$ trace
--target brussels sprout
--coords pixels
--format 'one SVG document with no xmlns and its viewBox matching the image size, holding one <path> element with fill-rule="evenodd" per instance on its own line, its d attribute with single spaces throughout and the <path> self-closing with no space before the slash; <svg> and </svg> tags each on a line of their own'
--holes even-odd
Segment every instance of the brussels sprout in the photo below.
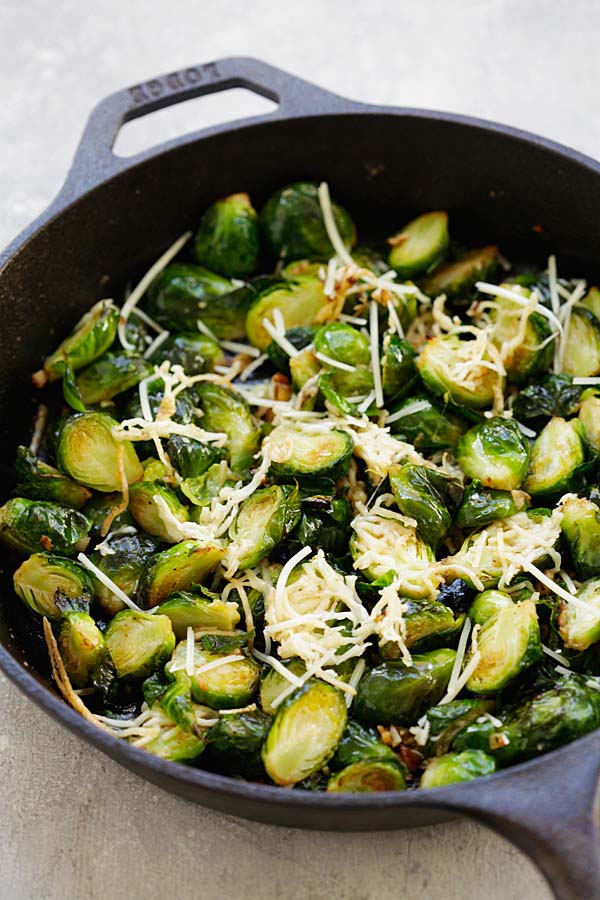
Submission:
<svg viewBox="0 0 600 900">
<path fill-rule="evenodd" d="M 122 494 L 115 492 L 111 493 L 99 493 L 92 497 L 85 505 L 82 512 L 91 523 L 90 537 L 96 540 L 103 537 L 107 534 L 109 527 L 115 531 L 124 527 L 133 526 L 133 519 L 128 509 L 124 507 Z"/>
<path fill-rule="evenodd" d="M 600 288 L 592 286 L 581 301 L 580 306 L 590 310 L 600 321 Z"/>
<path fill-rule="evenodd" d="M 261 706 L 264 712 L 270 715 L 274 715 L 277 707 L 273 705 L 280 695 L 289 688 L 290 682 L 279 671 L 269 667 L 262 670 L 260 681 L 260 700 Z M 295 658 L 283 661 L 282 665 L 294 675 L 300 676 L 305 674 L 306 666 L 302 660 Z"/>
<path fill-rule="evenodd" d="M 294 357 L 289 360 L 290 373 L 293 386 L 296 391 L 300 391 L 309 380 L 318 376 L 322 369 L 321 364 L 315 355 L 313 346 L 307 346 Z M 305 399 L 302 409 L 313 408 L 318 389 L 315 388 L 313 396 L 309 400 Z"/>
<path fill-rule="evenodd" d="M 448 215 L 443 210 L 424 214 L 411 221 L 399 232 L 387 240 L 391 247 L 388 259 L 389 264 L 397 273 L 400 278 L 410 278 L 430 271 L 442 261 L 446 253 L 449 241 L 448 228 Z"/>
<path fill-rule="evenodd" d="M 102 300 L 95 304 L 79 321 L 72 332 L 60 345 L 55 352 L 45 359 L 43 370 L 34 376 L 34 383 L 41 387 L 47 380 L 52 382 L 63 376 L 66 367 L 76 371 L 91 363 L 103 355 L 113 342 L 116 334 L 119 318 L 119 311 L 111 300 Z"/>
<path fill-rule="evenodd" d="M 467 612 L 476 593 L 474 589 L 462 579 L 458 578 L 450 582 L 440 586 L 437 596 L 437 600 L 443 603 L 451 609 L 456 616 Z"/>
<path fill-rule="evenodd" d="M 195 236 L 194 249 L 194 258 L 198 263 L 227 277 L 243 278 L 254 273 L 257 267 L 260 249 L 260 238 L 258 216 L 251 204 L 250 197 L 245 193 L 237 193 L 219 200 L 210 206 L 203 215 Z"/>
<path fill-rule="evenodd" d="M 59 466 L 69 476 L 89 488 L 104 492 L 111 492 L 122 488 L 124 479 L 130 484 L 143 478 L 143 471 L 132 443 L 128 441 L 121 441 L 114 437 L 113 428 L 118 428 L 118 423 L 107 414 L 96 412 L 88 412 L 69 417 L 61 427 L 57 452 Z"/>
<path fill-rule="evenodd" d="M 287 329 L 285 333 L 286 340 L 290 343 L 298 350 L 302 350 L 312 344 L 315 335 L 318 329 L 314 326 L 298 326 Z M 276 341 L 272 340 L 266 349 L 267 356 L 277 370 L 287 375 L 290 375 L 290 358 L 288 355 Z"/>
<path fill-rule="evenodd" d="M 82 370 L 75 380 L 75 386 L 84 405 L 89 406 L 110 400 L 114 397 L 136 385 L 144 378 L 152 374 L 153 366 L 139 355 L 131 353 L 117 353 L 109 352 L 93 363 Z"/>
<path fill-rule="evenodd" d="M 302 504 L 302 511 L 300 520 L 288 542 L 288 546 L 297 544 L 297 550 L 306 545 L 318 549 L 322 549 L 334 557 L 341 557 L 347 552 L 348 542 L 348 528 L 352 515 L 350 504 L 345 498 L 337 498 L 332 500 L 324 497 L 305 498 Z"/>
<path fill-rule="evenodd" d="M 89 683 L 91 676 L 106 654 L 106 644 L 102 633 L 91 616 L 85 611 L 67 611 L 61 621 L 58 642 L 60 654 L 72 684 L 76 687 L 82 687 Z"/>
<path fill-rule="evenodd" d="M 356 415 L 357 411 L 354 403 L 345 398 L 358 396 L 363 398 L 373 390 L 373 374 L 371 369 L 365 366 L 356 367 L 353 372 L 346 372 L 329 366 L 325 363 L 318 380 L 318 387 L 325 400 L 345 415 Z"/>
<path fill-rule="evenodd" d="M 480 750 L 467 750 L 460 753 L 450 753 L 433 758 L 428 763 L 420 782 L 420 788 L 431 788 L 469 781 L 479 777 L 492 774 L 495 770 L 496 766 L 495 760 L 489 755 Z"/>
<path fill-rule="evenodd" d="M 352 257 L 355 263 L 359 266 L 370 270 L 378 275 L 383 275 L 389 271 L 390 267 L 388 263 L 378 251 L 370 247 L 361 245 L 354 248 L 352 253 Z"/>
<path fill-rule="evenodd" d="M 207 736 L 213 761 L 219 769 L 233 775 L 254 779 L 265 774 L 261 754 L 261 750 L 271 725 L 271 718 L 258 709 L 237 713 L 222 714 L 217 724 L 212 727 Z"/>
<path fill-rule="evenodd" d="M 455 518 L 455 523 L 458 528 L 468 530 L 481 528 L 497 520 L 507 518 L 528 508 L 529 502 L 527 494 L 522 491 L 509 491 L 495 490 L 483 488 L 477 484 L 470 484 L 466 489 L 462 501 Z"/>
<path fill-rule="evenodd" d="M 457 642 L 464 623 L 464 614 L 455 619 L 453 613 L 445 604 L 430 598 L 420 600 L 403 599 L 406 607 L 403 613 L 403 619 L 405 631 L 403 637 L 404 645 L 413 652 L 421 653 L 442 647 L 447 647 L 451 644 Z M 381 659 L 392 660 L 400 658 L 401 650 L 397 643 L 380 641 L 379 651 Z"/>
<path fill-rule="evenodd" d="M 181 504 L 175 492 L 159 482 L 145 480 L 130 486 L 130 510 L 136 522 L 149 534 L 167 542 L 176 543 L 179 539 L 177 535 L 173 535 L 171 526 L 164 519 L 162 515 L 162 506 L 159 500 L 167 506 L 170 514 L 176 518 L 178 522 L 182 523 L 188 521 L 188 509 Z"/>
<path fill-rule="evenodd" d="M 393 409 L 394 420 L 390 424 L 390 430 L 396 436 L 413 444 L 418 451 L 434 451 L 440 449 L 454 449 L 461 435 L 468 429 L 468 425 L 459 415 L 440 407 L 425 394 L 420 394 L 411 397 Z"/>
<path fill-rule="evenodd" d="M 579 468 L 584 463 L 584 449 L 578 432 L 572 423 L 555 416 L 544 428 L 534 443 L 532 450 L 529 474 L 523 485 L 524 490 L 538 499 L 563 493 L 571 486 Z"/>
<path fill-rule="evenodd" d="M 488 488 L 509 491 L 519 488 L 527 475 L 530 457 L 530 445 L 515 422 L 501 417 L 494 417 L 477 424 L 459 439 L 457 450 L 457 460 L 466 475 Z"/>
<path fill-rule="evenodd" d="M 496 693 L 534 664 L 540 661 L 542 655 L 539 626 L 535 603 L 529 599 L 520 603 L 504 606 L 484 622 L 478 637 L 480 659 L 474 671 L 466 683 L 468 690 L 480 694 Z M 468 654 L 467 665 L 473 654 Z"/>
<path fill-rule="evenodd" d="M 51 619 L 59 619 L 63 613 L 59 606 L 61 601 L 65 599 L 80 600 L 87 603 L 91 600 L 94 592 L 93 584 L 87 571 L 72 560 L 54 554 L 34 553 L 20 565 L 13 575 L 14 592 L 33 612 Z"/>
<path fill-rule="evenodd" d="M 442 756 L 448 752 L 455 736 L 467 726 L 479 719 L 487 713 L 491 713 L 495 707 L 494 701 L 489 699 L 462 699 L 453 701 L 433 707 L 427 711 L 426 716 L 429 727 L 429 731 L 426 749 L 428 755 Z"/>
<path fill-rule="evenodd" d="M 255 290 L 246 286 L 236 288 L 232 282 L 200 266 L 180 263 L 168 265 L 148 290 L 148 312 L 158 323 L 175 332 L 196 332 L 198 319 L 202 321 L 219 340 L 238 340 L 244 337 L 244 324 L 247 311 L 255 296 Z"/>
<path fill-rule="evenodd" d="M 387 402 L 399 401 L 409 395 L 418 380 L 418 373 L 415 363 L 415 351 L 410 343 L 397 335 L 387 333 L 383 338 L 383 353 L 381 362 L 382 372 L 382 384 L 384 397 Z"/>
<path fill-rule="evenodd" d="M 494 246 L 487 246 L 482 248 L 469 251 L 458 260 L 444 264 L 422 282 L 422 289 L 429 295 L 433 297 L 444 294 L 449 298 L 461 295 L 468 295 L 474 287 L 476 282 L 490 278 L 495 272 L 499 259 L 498 248 Z"/>
<path fill-rule="evenodd" d="M 246 569 L 254 566 L 269 554 L 298 523 L 301 510 L 298 488 L 286 485 L 282 486 L 275 486 L 256 491 L 242 503 L 235 521 L 229 531 L 230 543 L 225 557 L 230 569 Z"/>
<path fill-rule="evenodd" d="M 42 549 L 71 555 L 78 551 L 84 551 L 89 541 L 90 523 L 82 513 L 53 503 L 17 498 L 13 498 L 0 508 L 0 541 L 21 554 L 33 553 Z"/>
<path fill-rule="evenodd" d="M 186 636 L 188 627 L 197 628 L 213 628 L 226 631 L 232 631 L 240 620 L 240 614 L 236 603 L 224 601 L 218 598 L 211 598 L 183 591 L 177 591 L 160 604 L 158 612 L 169 617 L 175 634 L 178 640 L 183 640 Z"/>
<path fill-rule="evenodd" d="M 423 577 L 436 559 L 433 550 L 418 535 L 415 528 L 397 519 L 383 518 L 371 519 L 358 517 L 352 523 L 353 533 L 350 539 L 349 548 L 354 561 L 354 568 L 362 571 L 368 580 L 383 584 L 389 583 L 394 579 L 398 584 L 398 589 L 400 593 L 413 599 L 422 599 L 431 595 L 431 586 L 428 579 Z"/>
<path fill-rule="evenodd" d="M 144 750 L 163 759 L 175 762 L 184 762 L 194 760 L 203 752 L 206 744 L 206 734 L 196 733 L 185 730 L 173 723 L 171 719 L 166 716 L 158 704 L 151 708 L 160 722 L 159 733 L 149 741 L 144 742 Z"/>
<path fill-rule="evenodd" d="M 579 421 L 582 427 L 585 440 L 588 445 L 596 454 L 600 452 L 600 397 L 594 389 L 587 389 L 581 396 L 581 400 L 578 415 Z"/>
<path fill-rule="evenodd" d="M 416 363 L 423 381 L 433 393 L 449 399 L 458 405 L 477 410 L 491 407 L 496 395 L 504 386 L 504 377 L 487 366 L 494 363 L 486 349 L 482 356 L 479 341 L 463 340 L 456 333 L 435 337 L 428 341 Z"/>
<path fill-rule="evenodd" d="M 598 375 L 600 371 L 600 322 L 592 312 L 585 308 L 575 306 L 571 311 L 570 323 L 563 352 L 563 372 L 574 377 L 588 377 Z"/>
<path fill-rule="evenodd" d="M 317 260 L 327 260 L 336 253 L 328 237 L 319 200 L 317 183 L 308 182 L 297 182 L 280 189 L 268 199 L 260 213 L 260 220 L 270 252 L 277 257 L 288 260 L 307 258 Z M 341 238 L 347 248 L 351 248 L 355 242 L 355 226 L 346 210 L 333 201 L 331 205 L 335 223 Z"/>
<path fill-rule="evenodd" d="M 170 619 L 163 615 L 145 613 L 130 609 L 126 609 L 117 613 L 108 626 L 105 633 L 105 641 L 119 678 L 135 679 L 147 677 L 169 660 L 175 648 L 175 638 Z"/>
<path fill-rule="evenodd" d="M 349 433 L 336 429 L 332 429 L 326 432 L 308 432 L 294 425 L 281 425 L 274 429 L 268 437 L 269 452 L 271 460 L 270 475 L 281 480 L 301 480 L 309 478 L 326 478 L 334 481 L 347 472 L 352 454 L 353 443 Z"/>
<path fill-rule="evenodd" d="M 334 360 L 355 366 L 370 364 L 370 347 L 368 338 L 355 328 L 350 325 L 339 322 L 335 322 L 321 326 L 314 338 L 315 351 Z"/>
<path fill-rule="evenodd" d="M 160 706 L 173 722 L 186 731 L 198 733 L 199 730 L 191 694 L 191 678 L 185 671 L 180 670 L 171 675 L 166 672 L 156 673 L 145 680 L 142 689 L 145 699 L 147 694 L 151 694 L 150 683 L 172 677 L 173 681 L 160 691 L 156 690 L 155 696 L 159 700 Z"/>
<path fill-rule="evenodd" d="M 203 578 L 217 566 L 223 557 L 225 550 L 218 541 L 214 543 L 190 540 L 179 543 L 151 557 L 145 565 L 140 581 L 138 592 L 143 599 L 147 608 L 152 608 L 167 598 L 176 591 L 185 590 L 202 582 Z"/>
<path fill-rule="evenodd" d="M 510 607 L 514 605 L 511 595 L 500 590 L 494 589 L 489 589 L 477 594 L 472 603 L 469 609 L 469 617 L 473 623 L 482 625 L 494 616 L 501 610 Z"/>
<path fill-rule="evenodd" d="M 582 386 L 574 385 L 571 377 L 566 375 L 547 375 L 540 383 L 531 384 L 520 392 L 515 399 L 513 406 L 513 411 L 516 419 L 532 425 L 537 431 L 545 424 L 544 420 L 557 416 L 567 418 L 577 413 L 580 397 L 584 389 Z"/>
<path fill-rule="evenodd" d="M 315 679 L 310 679 L 280 704 L 262 751 L 263 762 L 268 775 L 277 785 L 291 785 L 301 781 L 324 766 L 333 754 L 346 726 L 347 718 L 347 709 L 343 693 L 331 685 Z"/>
<path fill-rule="evenodd" d="M 412 725 L 431 706 L 439 702 L 447 688 L 456 655 L 455 651 L 448 649 L 440 649 L 435 651 L 413 656 L 410 667 L 400 660 L 386 661 L 366 672 L 359 684 L 353 708 L 355 717 L 366 725 L 393 724 Z"/>
<path fill-rule="evenodd" d="M 430 467 L 408 464 L 401 467 L 392 467 L 389 472 L 390 485 L 400 511 L 406 516 L 416 520 L 418 532 L 429 545 L 435 548 L 444 540 L 452 524 L 451 512 L 455 511 L 463 492 L 463 486 L 459 481 Z"/>
<path fill-rule="evenodd" d="M 286 331 L 299 326 L 309 326 L 323 320 L 319 317 L 324 314 L 331 301 L 324 295 L 322 282 L 317 279 L 305 278 L 290 282 L 280 282 L 267 287 L 260 292 L 249 308 L 245 325 L 246 335 L 249 341 L 264 353 L 273 339 L 263 323 L 266 318 L 272 322 L 275 310 L 281 313 Z"/>
<path fill-rule="evenodd" d="M 295 280 L 306 277 L 314 279 L 319 277 L 319 275 L 326 271 L 324 266 L 323 261 L 313 261 L 306 259 L 294 260 L 285 264 L 281 270 L 281 277 L 287 280 Z"/>
<path fill-rule="evenodd" d="M 238 482 L 238 478 L 232 475 L 226 463 L 222 462 L 211 465 L 203 475 L 197 477 L 184 479 L 180 484 L 179 488 L 183 494 L 194 505 L 189 513 L 191 521 L 196 521 L 195 507 L 200 508 L 211 505 L 212 500 L 217 496 L 223 487 L 227 486 L 234 487 Z"/>
<path fill-rule="evenodd" d="M 175 411 L 172 417 L 173 421 L 183 424 L 187 424 L 193 421 L 195 416 L 196 399 L 194 393 L 189 390 L 178 393 L 175 400 Z M 157 418 L 164 396 L 165 384 L 162 378 L 156 377 L 146 382 L 149 407 L 153 418 Z M 124 419 L 143 417 L 139 392 L 135 391 L 124 409 Z M 152 441 L 137 444 L 140 454 L 150 456 L 156 450 Z"/>
<path fill-rule="evenodd" d="M 194 673 L 191 677 L 191 693 L 194 701 L 216 709 L 234 709 L 248 705 L 257 693 L 260 675 L 260 667 L 252 657 L 246 656 L 238 651 L 234 653 L 224 653 L 204 651 L 197 642 L 194 646 Z M 171 661 L 167 667 L 167 671 L 176 671 L 176 667 L 182 670 L 186 664 L 187 642 L 183 641 L 177 645 Z M 233 656 L 237 657 L 216 666 L 210 665 Z"/>
<path fill-rule="evenodd" d="M 18 482 L 16 490 L 19 496 L 31 499 L 51 501 L 79 510 L 92 496 L 90 491 L 64 475 L 56 469 L 39 459 L 27 447 L 21 446 L 17 449 L 16 470 Z"/>
<path fill-rule="evenodd" d="M 196 478 L 204 474 L 212 465 L 221 461 L 226 456 L 226 451 L 222 448 L 184 436 L 174 435 L 169 438 L 167 445 L 167 451 L 171 463 L 183 479 Z"/>
<path fill-rule="evenodd" d="M 353 763 L 330 777 L 327 786 L 327 792 L 374 792 L 403 790 L 407 787 L 403 771 L 396 763 L 373 759 L 369 759 Z"/>
<path fill-rule="evenodd" d="M 130 598 L 135 595 L 144 566 L 157 551 L 157 540 L 145 534 L 114 534 L 103 542 L 104 553 L 97 549 L 90 555 L 90 560 Z M 123 602 L 102 582 L 93 576 L 96 598 L 107 614 L 112 615 L 124 608 Z"/>
<path fill-rule="evenodd" d="M 181 333 L 171 335 L 159 345 L 149 358 L 151 363 L 158 365 L 165 361 L 169 361 L 171 365 L 180 365 L 188 375 L 196 375 L 214 371 L 215 365 L 225 365 L 226 357 L 219 344 L 203 333 Z"/>
<path fill-rule="evenodd" d="M 352 764 L 368 760 L 373 760 L 391 763 L 397 765 L 399 764 L 399 759 L 389 745 L 383 743 L 375 729 L 366 728 L 350 718 L 339 743 L 336 752 L 330 764 L 332 769 L 342 769 Z"/>
<path fill-rule="evenodd" d="M 569 548 L 571 559 L 576 572 L 579 577 L 586 579 L 600 574 L 600 509 L 596 503 L 582 497 L 568 497 L 562 506 L 562 518 L 561 527 Z"/>
<path fill-rule="evenodd" d="M 523 307 L 517 302 L 507 298 L 495 297 L 495 306 L 491 312 L 493 324 L 491 339 L 500 350 L 504 350 L 503 361 L 509 381 L 519 385 L 547 371 L 552 361 L 555 346 L 552 338 L 553 332 L 547 318 L 538 312 L 529 312 L 523 329 Z M 500 285 L 525 298 L 529 297 L 531 292 L 527 289 L 514 284 L 504 284 Z"/>
<path fill-rule="evenodd" d="M 251 466 L 254 455 L 258 450 L 260 434 L 253 421 L 252 416 L 245 401 L 234 391 L 216 384 L 205 382 L 197 387 L 198 404 L 203 411 L 202 424 L 207 431 L 225 433 L 228 439 L 227 444 L 232 469 L 237 472 L 246 470 Z"/>
<path fill-rule="evenodd" d="M 559 633 L 566 646 L 571 649 L 583 651 L 600 640 L 600 578 L 593 578 L 584 582 L 577 590 L 575 595 L 577 599 L 572 602 L 561 601 L 558 619 Z"/>
</svg>

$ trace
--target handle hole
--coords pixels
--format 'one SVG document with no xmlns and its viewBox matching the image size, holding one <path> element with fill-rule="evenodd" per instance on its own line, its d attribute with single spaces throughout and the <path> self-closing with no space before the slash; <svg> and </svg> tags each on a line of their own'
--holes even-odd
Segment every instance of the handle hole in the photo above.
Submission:
<svg viewBox="0 0 600 900">
<path fill-rule="evenodd" d="M 126 123 L 120 129 L 112 151 L 119 157 L 130 157 L 162 143 L 200 129 L 238 119 L 267 114 L 275 110 L 278 104 L 245 88 L 231 88 L 227 90 L 187 100 L 170 107 L 158 110 Z"/>
</svg>

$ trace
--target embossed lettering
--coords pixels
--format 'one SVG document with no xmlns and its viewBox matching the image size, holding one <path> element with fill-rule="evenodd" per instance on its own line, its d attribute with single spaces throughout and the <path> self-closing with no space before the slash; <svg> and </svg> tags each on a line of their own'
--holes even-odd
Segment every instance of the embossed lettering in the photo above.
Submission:
<svg viewBox="0 0 600 900">
<path fill-rule="evenodd" d="M 166 80 L 167 85 L 170 90 L 175 91 L 183 88 L 184 84 L 182 80 L 180 72 L 174 72 L 167 75 Z"/>
<path fill-rule="evenodd" d="M 197 68 L 187 68 L 184 73 L 184 77 L 187 82 L 192 85 L 199 83 L 202 79 L 202 75 Z"/>
<path fill-rule="evenodd" d="M 202 69 L 206 76 L 210 78 L 216 78 L 220 77 L 220 73 L 217 66 L 216 62 L 211 62 L 202 66 Z"/>
<path fill-rule="evenodd" d="M 157 98 L 163 94 L 164 90 L 163 84 L 157 79 L 153 79 L 147 83 L 147 89 L 151 97 Z"/>
<path fill-rule="evenodd" d="M 130 88 L 129 91 L 131 97 L 133 101 L 137 104 L 145 102 L 148 98 L 144 91 L 143 85 L 137 85 Z"/>
</svg>

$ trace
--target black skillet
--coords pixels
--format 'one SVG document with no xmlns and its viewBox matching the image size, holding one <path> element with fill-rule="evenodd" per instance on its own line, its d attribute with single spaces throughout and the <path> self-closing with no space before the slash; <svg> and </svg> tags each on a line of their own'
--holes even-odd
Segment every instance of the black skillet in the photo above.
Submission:
<svg viewBox="0 0 600 900">
<path fill-rule="evenodd" d="M 197 224 L 199 212 L 215 198 L 237 190 L 249 190 L 258 205 L 274 188 L 298 178 L 326 179 L 359 223 L 375 223 L 375 237 L 388 234 L 413 213 L 436 208 L 448 209 L 455 233 L 476 245 L 494 241 L 507 253 L 542 259 L 557 251 L 561 269 L 594 274 L 592 261 L 600 259 L 600 164 L 571 150 L 516 129 L 449 114 L 360 104 L 338 97 L 254 59 L 232 58 L 175 72 L 111 95 L 93 111 L 63 190 L 50 208 L 0 255 L 0 469 L 10 490 L 8 476 L 16 444 L 27 436 L 34 411 L 29 377 L 47 351 L 95 299 L 106 296 L 133 271 L 150 262 L 185 229 Z M 401 828 L 435 823 L 464 814 L 494 828 L 523 850 L 540 868 L 561 900 L 600 899 L 596 790 L 600 764 L 600 731 L 528 763 L 470 783 L 426 791 L 364 795 L 327 795 L 244 783 L 197 769 L 162 761 L 107 735 L 85 721 L 58 697 L 41 668 L 38 674 L 13 626 L 14 599 L 6 588 L 0 611 L 0 667 L 25 693 L 57 719 L 122 764 L 165 789 L 223 812 L 280 825 L 343 831 Z M 111 152 L 118 129 L 128 121 L 181 100 L 242 86 L 279 103 L 275 113 L 203 130 L 125 160 Z"/>
</svg>

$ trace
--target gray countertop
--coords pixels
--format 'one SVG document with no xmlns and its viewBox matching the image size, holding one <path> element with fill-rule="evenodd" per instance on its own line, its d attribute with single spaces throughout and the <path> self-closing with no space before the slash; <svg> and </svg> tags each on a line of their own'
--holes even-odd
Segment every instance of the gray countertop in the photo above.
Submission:
<svg viewBox="0 0 600 900">
<path fill-rule="evenodd" d="M 0 38 L 0 243 L 4 244 L 43 209 L 60 186 L 90 107 L 104 94 L 163 72 L 228 55 L 255 55 L 342 94 L 366 101 L 446 109 L 504 121 L 567 143 L 600 158 L 600 118 L 596 112 L 600 67 L 597 45 L 600 6 L 593 0 L 454 0 L 423 0 L 419 3 L 380 0 L 279 2 L 179 0 L 177 4 L 138 0 L 81 3 L 76 0 L 2 0 Z M 0 841 L 1 895 L 8 900 L 155 900 L 171 892 L 180 900 L 255 896 L 347 900 L 396 897 L 460 900 L 542 900 L 551 896 L 534 867 L 505 841 L 469 821 L 386 834 L 332 835 L 277 829 L 220 816 L 170 796 L 133 776 L 63 730 L 0 677 Z M 237 90 L 228 97 L 201 99 L 130 125 L 123 132 L 118 146 L 124 152 L 138 149 L 156 140 L 264 108 L 264 101 Z"/>
</svg>

